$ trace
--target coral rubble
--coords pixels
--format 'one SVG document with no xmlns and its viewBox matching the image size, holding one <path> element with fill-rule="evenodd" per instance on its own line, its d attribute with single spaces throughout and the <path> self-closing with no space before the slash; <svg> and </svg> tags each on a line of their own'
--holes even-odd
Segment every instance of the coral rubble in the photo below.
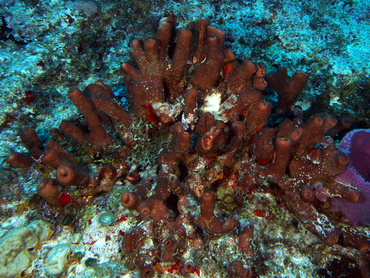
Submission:
<svg viewBox="0 0 370 278">
<path fill-rule="evenodd" d="M 141 277 L 152 277 L 157 273 L 171 272 L 178 275 L 196 274 L 203 262 L 200 256 L 218 248 L 211 243 L 213 238 L 229 237 L 230 252 L 223 263 L 224 272 L 237 277 L 250 277 L 260 269 L 254 266 L 258 246 L 251 244 L 256 235 L 251 224 L 241 219 L 240 208 L 250 197 L 246 193 L 258 189 L 273 195 L 277 203 L 290 211 L 299 222 L 321 240 L 323 245 L 330 247 L 339 244 L 355 248 L 356 263 L 360 265 L 363 277 L 369 274 L 369 268 L 363 265 L 370 249 L 369 236 L 345 224 L 340 224 L 330 209 L 330 202 L 335 196 L 357 204 L 361 199 L 361 192 L 353 186 L 337 181 L 336 177 L 346 171 L 350 161 L 347 155 L 336 147 L 330 135 L 338 128 L 337 121 L 332 115 L 316 114 L 305 120 L 292 106 L 309 78 L 306 73 L 296 72 L 290 79 L 284 67 L 266 75 L 266 68 L 263 64 L 237 60 L 231 51 L 224 46 L 225 33 L 210 25 L 209 19 L 201 19 L 188 25 L 187 29 L 177 28 L 174 18 L 164 18 L 152 38 L 133 41 L 132 61 L 123 64 L 121 68 L 125 78 L 130 106 L 126 111 L 115 98 L 112 89 L 101 81 L 89 85 L 82 91 L 75 87 L 67 95 L 83 116 L 83 120 L 62 121 L 60 128 L 51 130 L 51 138 L 44 147 L 34 130 L 25 130 L 20 137 L 30 154 L 13 153 L 7 161 L 14 167 L 33 167 L 43 165 L 56 179 L 46 179 L 40 183 L 38 194 L 56 209 L 65 205 L 79 206 L 89 204 L 102 193 L 109 192 L 120 179 L 126 178 L 132 185 L 132 190 L 124 193 L 120 200 L 123 207 L 135 211 L 140 223 L 132 224 L 131 230 L 123 233 L 122 251 L 128 269 L 139 271 Z M 143 144 L 140 137 L 144 133 L 149 138 L 171 138 L 159 146 L 149 146 L 159 154 L 154 164 L 156 172 L 154 179 L 146 179 L 144 174 L 145 163 L 132 159 L 136 152 L 146 152 L 147 143 Z M 276 107 L 263 99 L 267 85 L 278 93 L 278 102 Z M 169 262 L 177 264 L 177 269 L 168 268 Z"/>
</svg>

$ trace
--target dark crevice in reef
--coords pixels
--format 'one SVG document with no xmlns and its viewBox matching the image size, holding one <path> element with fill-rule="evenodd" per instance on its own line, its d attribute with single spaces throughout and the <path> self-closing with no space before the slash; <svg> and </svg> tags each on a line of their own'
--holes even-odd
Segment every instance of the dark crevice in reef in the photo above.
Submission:
<svg viewBox="0 0 370 278">
<path fill-rule="evenodd" d="M 1 15 L 0 37 L 0 41 L 5 41 L 10 40 L 14 42 L 15 44 L 20 45 L 27 45 L 27 42 L 21 41 L 14 38 L 13 34 L 11 34 L 12 29 L 7 26 L 7 23 L 3 15 L 2 17 Z"/>
<path fill-rule="evenodd" d="M 330 263 L 326 268 L 319 269 L 317 273 L 320 277 L 325 278 L 334 278 L 332 277 L 341 278 L 357 278 L 362 277 L 361 272 L 354 262 L 344 258 L 340 259 L 335 259 L 332 261 Z"/>
<path fill-rule="evenodd" d="M 178 209 L 178 202 L 179 198 L 177 194 L 171 193 L 167 200 L 164 202 L 167 208 L 174 212 L 175 216 L 175 220 L 180 214 L 180 213 Z"/>
<path fill-rule="evenodd" d="M 179 164 L 179 166 L 178 166 L 180 171 L 179 180 L 180 182 L 184 180 L 188 175 L 188 171 L 186 165 L 185 166 L 184 162 L 181 161 Z"/>
</svg>

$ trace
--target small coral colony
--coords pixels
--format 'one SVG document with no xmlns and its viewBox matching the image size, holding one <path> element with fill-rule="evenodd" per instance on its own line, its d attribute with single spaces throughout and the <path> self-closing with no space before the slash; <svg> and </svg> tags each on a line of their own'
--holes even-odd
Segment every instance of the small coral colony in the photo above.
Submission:
<svg viewBox="0 0 370 278">
<path fill-rule="evenodd" d="M 129 104 L 125 109 L 115 97 L 111 88 L 101 80 L 89 85 L 82 91 L 75 87 L 67 95 L 83 116 L 69 121 L 63 120 L 59 127 L 50 130 L 50 139 L 44 144 L 33 129 L 25 129 L 20 136 L 29 153 L 12 153 L 7 161 L 11 166 L 21 168 L 42 167 L 50 172 L 37 188 L 39 201 L 46 202 L 54 210 L 78 210 L 119 186 L 123 188 L 119 208 L 134 216 L 137 220 L 125 231 L 121 231 L 121 252 L 128 271 L 138 271 L 140 277 L 152 277 L 170 270 L 165 266 L 172 265 L 171 272 L 180 276 L 195 276 L 210 277 L 205 272 L 204 259 L 222 255 L 213 253 L 209 243 L 227 237 L 229 249 L 222 250 L 224 256 L 219 273 L 227 277 L 256 277 L 261 274 L 257 255 L 259 246 L 253 242 L 258 235 L 243 208 L 253 196 L 253 192 L 265 192 L 273 196 L 277 204 L 291 213 L 303 226 L 320 240 L 322 246 L 333 247 L 337 255 L 350 257 L 364 277 L 370 277 L 368 264 L 370 247 L 369 233 L 353 226 L 369 224 L 369 206 L 365 199 L 369 196 L 369 165 L 355 160 L 369 155 L 370 132 L 366 130 L 356 131 L 338 148 L 332 138 L 339 132 L 350 129 L 351 123 L 349 119 L 336 120 L 332 115 L 316 114 L 306 119 L 294 104 L 309 78 L 308 74 L 297 71 L 290 78 L 285 67 L 266 75 L 266 67 L 262 64 L 238 59 L 224 45 L 225 33 L 211 25 L 208 19 L 201 19 L 188 25 L 187 29 L 176 28 L 173 18 L 164 18 L 160 22 L 158 30 L 151 39 L 133 40 L 132 61 L 122 65 Z M 14 256 L 2 263 L 1 271 L 18 260 L 30 262 L 33 254 L 10 251 Z M 23 233 L 34 234 L 44 240 L 49 236 L 36 227 L 44 225 L 39 224 L 21 228 Z M 14 240 L 21 231 L 11 231 L 0 242 L 3 251 Z M 276 91 L 278 99 L 274 105 L 264 100 L 265 90 Z M 264 211 L 255 209 L 254 214 L 264 218 Z M 346 247 L 351 249 L 351 256 L 346 255 Z M 115 225 L 107 215 L 108 224 Z"/>
</svg>

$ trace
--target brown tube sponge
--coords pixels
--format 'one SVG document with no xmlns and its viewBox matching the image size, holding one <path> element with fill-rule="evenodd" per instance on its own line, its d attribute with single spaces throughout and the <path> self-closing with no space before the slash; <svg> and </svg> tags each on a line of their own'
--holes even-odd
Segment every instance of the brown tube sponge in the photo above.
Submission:
<svg viewBox="0 0 370 278">
<path fill-rule="evenodd" d="M 73 186 L 71 185 L 80 186 L 86 186 L 90 181 L 90 177 L 86 170 L 80 169 L 78 167 L 74 166 L 59 166 L 56 172 L 56 177 L 59 183 L 60 183 L 65 186 Z"/>
<path fill-rule="evenodd" d="M 131 122 L 131 118 L 130 114 L 117 103 L 110 99 L 104 98 L 93 98 L 94 103 L 97 110 L 102 111 L 109 115 L 112 118 L 120 123 L 121 123 L 127 128 L 130 126 Z"/>
<path fill-rule="evenodd" d="M 61 189 L 56 183 L 53 179 L 47 179 L 42 181 L 39 185 L 37 189 L 38 195 L 42 197 L 44 199 L 50 204 L 55 205 L 59 205 L 59 199 L 62 193 Z"/>
<path fill-rule="evenodd" d="M 198 153 L 205 155 L 213 154 L 219 152 L 224 146 L 226 142 L 226 136 L 222 129 L 216 126 L 214 126 L 207 132 L 201 137 L 197 140 L 196 146 L 195 148 Z"/>
<path fill-rule="evenodd" d="M 298 151 L 301 152 L 312 149 L 315 145 L 322 142 L 328 130 L 333 127 L 336 123 L 336 119 L 334 117 L 327 115 L 316 114 L 306 121 L 302 126 L 303 134 L 299 142 Z"/>
<path fill-rule="evenodd" d="M 288 77 L 287 70 L 286 68 L 279 68 L 277 72 L 273 72 L 268 74 L 265 78 L 269 86 L 277 92 L 278 96 L 278 105 L 276 111 L 277 115 L 282 115 L 288 113 L 291 107 L 294 103 L 301 92 L 309 77 L 308 74 L 299 71 L 295 72 L 291 78 Z"/>
<path fill-rule="evenodd" d="M 61 142 L 65 138 L 62 132 L 57 128 L 52 128 L 50 131 L 50 137 L 57 142 Z"/>
<path fill-rule="evenodd" d="M 153 268 L 151 266 L 147 265 L 146 266 L 142 266 L 140 269 L 140 278 L 153 278 L 155 274 L 155 272 Z"/>
<path fill-rule="evenodd" d="M 134 209 L 139 206 L 140 201 L 138 196 L 134 193 L 130 192 L 127 192 L 123 194 L 121 198 L 121 204 L 125 207 L 130 209 Z"/>
<path fill-rule="evenodd" d="M 106 146 L 112 142 L 112 137 L 106 133 L 102 126 L 99 118 L 95 112 L 93 106 L 87 99 L 84 95 L 78 88 L 74 88 L 67 94 L 70 99 L 80 111 L 86 119 L 90 130 L 88 137 L 88 141 L 92 144 L 96 146 Z"/>
<path fill-rule="evenodd" d="M 227 84 L 230 91 L 235 94 L 238 94 L 242 92 L 250 85 L 253 75 L 256 73 L 257 69 L 256 65 L 251 62 L 252 61 L 247 60 L 243 60 L 242 63 L 233 67 L 227 75 L 224 80 Z"/>
<path fill-rule="evenodd" d="M 176 239 L 172 237 L 168 238 L 163 242 L 164 251 L 162 255 L 162 261 L 164 261 L 165 262 L 170 260 L 175 252 L 178 246 L 178 243 Z"/>
<path fill-rule="evenodd" d="M 143 200 L 145 197 L 147 193 L 147 191 L 145 187 L 141 186 L 137 186 L 135 192 L 127 192 L 122 195 L 121 200 L 121 204 L 125 207 L 129 209 L 135 209 L 139 207 L 141 200 Z"/>
<path fill-rule="evenodd" d="M 224 55 L 222 42 L 216 37 L 212 37 L 208 39 L 208 45 L 209 47 L 206 60 L 197 67 L 190 82 L 194 87 L 203 90 L 209 90 L 214 87 L 215 87 L 217 82 L 220 78 L 220 73 L 224 63 Z"/>
<path fill-rule="evenodd" d="M 334 137 L 336 134 L 347 131 L 351 128 L 352 124 L 352 120 L 350 118 L 346 117 L 343 117 L 338 120 L 336 125 L 330 129 L 327 133 L 328 136 Z"/>
<path fill-rule="evenodd" d="M 194 32 L 197 37 L 197 43 L 191 46 L 191 57 L 193 57 L 192 62 L 195 63 L 199 63 L 203 61 L 206 56 L 207 46 L 207 38 L 208 40 L 207 31 L 207 26 L 210 25 L 210 20 L 205 18 L 202 18 L 195 22 L 191 22 L 188 26 L 188 30 Z"/>
<path fill-rule="evenodd" d="M 123 249 L 125 253 L 129 253 L 134 251 L 140 244 L 144 239 L 144 230 L 140 228 L 137 229 L 131 232 L 127 233 L 124 234 L 124 244 Z"/>
<path fill-rule="evenodd" d="M 246 268 L 244 267 L 242 262 L 240 261 L 235 260 L 229 264 L 228 270 L 230 274 L 232 277 L 243 278 L 251 278 L 253 274 L 251 268 Z"/>
<path fill-rule="evenodd" d="M 273 140 L 277 130 L 276 128 L 265 128 L 261 133 L 257 135 L 255 140 L 254 147 L 254 152 L 258 163 L 262 165 L 266 165 L 272 162 L 275 146 Z"/>
<path fill-rule="evenodd" d="M 81 160 L 81 158 L 76 156 L 64 148 L 63 146 L 56 142 L 52 140 L 49 140 L 46 145 L 46 150 L 55 149 L 60 156 L 71 162 L 76 165 L 80 164 Z"/>
<path fill-rule="evenodd" d="M 176 188 L 178 185 L 178 179 L 176 175 L 174 174 L 170 174 L 172 175 L 166 174 L 164 171 L 160 171 L 157 178 L 157 184 L 155 188 L 155 196 L 159 199 L 164 201 L 168 198 L 170 193 L 171 187 Z"/>
<path fill-rule="evenodd" d="M 215 119 L 213 115 L 209 112 L 206 112 L 201 115 L 198 121 L 198 123 L 196 127 L 197 132 L 204 134 L 205 133 L 211 129 L 215 124 Z"/>
<path fill-rule="evenodd" d="M 114 94 L 112 88 L 105 84 L 100 80 L 99 80 L 93 84 L 89 84 L 85 89 L 83 92 L 83 93 L 89 100 L 89 101 L 93 99 L 94 98 L 101 98 L 112 99 L 114 98 Z"/>
<path fill-rule="evenodd" d="M 141 215 L 146 216 L 151 218 L 152 220 L 157 221 L 167 218 L 168 214 L 168 209 L 163 202 L 163 201 L 155 197 L 150 197 L 144 201 L 140 203 L 140 208 L 139 208 Z"/>
<path fill-rule="evenodd" d="M 191 90 L 186 91 L 185 98 L 184 117 L 184 122 L 185 120 L 186 124 L 190 125 L 193 130 L 193 125 L 191 124 L 194 124 L 197 118 L 198 113 L 197 109 L 198 107 L 197 102 L 198 94 L 198 90 L 194 88 L 190 89 Z"/>
<path fill-rule="evenodd" d="M 322 214 L 318 213 L 311 203 L 305 202 L 295 202 L 287 200 L 288 209 L 297 217 L 297 219 L 303 223 L 305 227 L 317 236 L 323 241 L 325 245 L 330 246 L 336 244 L 339 238 L 339 233 L 335 226 L 331 222 L 328 217 Z M 315 224 L 320 222 L 320 225 Z"/>
<path fill-rule="evenodd" d="M 186 132 L 180 122 L 175 123 L 172 127 L 171 125 L 170 131 L 172 132 L 171 149 L 173 151 L 177 153 L 182 153 L 188 150 L 191 142 L 190 133 Z"/>
<path fill-rule="evenodd" d="M 215 206 L 215 201 L 212 194 L 208 192 L 205 192 L 203 196 L 201 206 L 201 212 L 200 217 L 206 220 L 208 220 L 214 217 L 214 213 L 213 213 Z"/>
<path fill-rule="evenodd" d="M 177 32 L 176 41 L 176 45 L 174 55 L 172 60 L 171 67 L 166 71 L 165 76 L 166 83 L 169 90 L 169 101 L 173 103 L 176 99 L 184 89 L 186 85 L 183 79 L 185 72 L 188 55 L 190 50 L 190 46 L 192 39 L 192 34 L 189 30 L 179 29 Z M 166 49 L 166 46 L 163 48 Z"/>
<path fill-rule="evenodd" d="M 305 187 L 301 192 L 302 197 L 307 200 L 312 200 L 312 199 L 314 196 L 314 190 L 313 192 L 312 188 L 308 187 Z"/>
<path fill-rule="evenodd" d="M 234 218 L 224 219 L 218 218 L 214 215 L 215 201 L 211 193 L 207 192 L 203 194 L 201 206 L 201 211 L 198 220 L 201 226 L 210 233 L 215 234 L 222 234 L 227 233 L 233 230 L 237 226 L 237 222 Z"/>
<path fill-rule="evenodd" d="M 165 59 L 166 49 L 167 46 L 171 38 L 172 29 L 176 26 L 176 24 L 175 20 L 171 17 L 165 17 L 160 20 L 158 29 L 154 37 L 158 42 L 160 47 L 159 51 L 160 59 Z"/>
<path fill-rule="evenodd" d="M 250 247 L 250 243 L 249 239 L 253 233 L 253 227 L 250 225 L 246 225 L 242 230 L 239 237 L 239 246 L 242 252 L 246 254 L 251 254 L 251 252 L 253 253 L 252 249 Z"/>
<path fill-rule="evenodd" d="M 62 121 L 59 127 L 60 131 L 80 144 L 83 144 L 87 142 L 88 141 L 88 137 L 87 134 L 78 127 L 67 121 L 63 120 Z"/>
<path fill-rule="evenodd" d="M 267 124 L 269 116 L 270 116 L 272 108 L 272 104 L 268 102 L 262 101 L 253 107 L 246 117 L 245 121 L 247 129 L 246 131 L 248 135 L 251 134 L 258 132 L 258 129 L 265 126 Z"/>
<path fill-rule="evenodd" d="M 278 130 L 277 137 L 285 137 L 296 127 L 292 120 L 288 119 L 286 119 L 280 123 L 279 126 Z"/>
<path fill-rule="evenodd" d="M 292 146 L 293 146 L 294 141 L 289 138 L 285 137 L 279 137 L 281 138 L 276 138 L 275 143 L 276 146 L 275 151 L 275 157 L 273 163 L 267 166 L 261 173 L 264 176 L 272 179 L 276 181 L 280 181 L 282 177 L 290 160 Z"/>
<path fill-rule="evenodd" d="M 163 101 L 165 97 L 163 79 L 164 72 L 166 67 L 166 62 L 161 59 L 159 43 L 162 43 L 155 39 L 145 39 L 143 42 L 144 46 L 143 50 L 140 40 L 133 40 L 133 53 L 134 59 L 138 67 L 138 70 L 128 63 L 124 63 L 121 68 L 125 75 L 125 83 L 127 86 L 129 100 L 135 111 L 135 114 L 140 117 L 147 114 L 149 105 L 150 105 Z"/>
<path fill-rule="evenodd" d="M 12 167 L 17 168 L 28 168 L 32 166 L 35 161 L 33 158 L 28 155 L 22 153 L 14 152 L 6 159 L 6 162 L 10 164 Z"/>
<path fill-rule="evenodd" d="M 353 203 L 358 203 L 361 199 L 361 192 L 356 188 L 348 184 L 347 184 L 333 180 L 334 181 L 329 182 L 325 184 L 325 188 L 328 189 L 329 192 L 334 195 L 338 195 L 338 194 L 343 198 Z"/>
<path fill-rule="evenodd" d="M 267 86 L 267 82 L 265 81 L 266 67 L 264 64 L 260 63 L 258 63 L 257 66 L 257 71 L 254 76 L 253 83 L 253 88 L 258 90 L 263 91 L 265 90 Z"/>
<path fill-rule="evenodd" d="M 194 265 L 192 261 L 188 261 L 184 263 L 183 267 L 183 271 L 186 273 L 191 273 L 194 269 Z"/>
<path fill-rule="evenodd" d="M 341 230 L 341 236 L 343 239 L 345 245 L 348 246 L 353 247 L 360 251 L 361 252 L 365 253 L 370 251 L 370 237 L 368 236 L 364 233 L 360 231 L 348 226 L 342 225 Z"/>
<path fill-rule="evenodd" d="M 35 130 L 31 128 L 26 128 L 28 129 L 23 130 L 21 134 L 20 133 L 20 138 L 23 144 L 29 149 L 36 147 L 40 149 L 43 149 L 43 145 L 37 134 Z"/>
<path fill-rule="evenodd" d="M 63 165 L 68 165 L 71 163 L 67 160 L 54 149 L 50 149 L 43 155 L 41 159 L 42 163 L 51 167 L 55 169 Z"/>
<path fill-rule="evenodd" d="M 339 174 L 346 170 L 350 162 L 348 156 L 333 146 L 329 146 L 323 150 L 320 166 L 321 166 L 326 174 L 330 176 L 334 176 Z"/>
<path fill-rule="evenodd" d="M 248 89 L 239 94 L 237 103 L 236 103 L 230 112 L 231 112 L 231 114 L 237 113 L 243 116 L 244 117 L 250 113 L 253 107 L 260 103 L 261 101 L 261 94 L 259 91 L 252 89 Z"/>
</svg>

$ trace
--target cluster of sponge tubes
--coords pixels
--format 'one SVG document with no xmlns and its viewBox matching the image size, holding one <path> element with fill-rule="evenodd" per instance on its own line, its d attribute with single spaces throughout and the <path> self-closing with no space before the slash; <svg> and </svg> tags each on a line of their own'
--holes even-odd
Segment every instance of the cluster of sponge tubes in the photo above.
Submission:
<svg viewBox="0 0 370 278">
<path fill-rule="evenodd" d="M 86 190 L 85 196 L 93 196 L 100 191 L 108 191 L 118 178 L 127 174 L 124 162 L 113 165 L 104 164 L 92 174 L 87 174 L 86 167 L 79 167 L 79 158 L 54 141 L 67 139 L 74 144 L 82 146 L 91 157 L 103 150 L 104 154 L 114 152 L 118 162 L 122 162 L 128 154 L 124 146 L 136 145 L 133 127 L 139 118 L 156 119 L 157 128 L 173 133 L 169 148 L 161 151 L 158 156 L 158 174 L 154 188 L 144 184 L 138 184 L 135 191 L 124 193 L 120 202 L 126 208 L 138 210 L 144 219 L 148 219 L 166 231 L 166 236 L 159 234 L 156 238 L 164 238 L 161 251 L 138 248 L 145 232 L 140 227 L 124 235 L 124 252 L 135 254 L 132 266 L 141 270 L 141 277 L 153 277 L 155 264 L 173 259 L 184 252 L 183 245 L 192 248 L 201 244 L 202 240 L 196 232 L 199 228 L 212 235 L 235 233 L 239 235 L 239 252 L 249 257 L 254 256 L 249 241 L 252 229 L 249 225 L 242 228 L 236 216 L 237 209 L 222 217 L 217 212 L 217 203 L 223 200 L 216 195 L 217 188 L 232 186 L 236 188 L 269 185 L 271 190 L 305 226 L 320 238 L 324 244 L 331 246 L 337 243 L 340 233 L 329 217 L 318 212 L 317 208 L 324 209 L 332 196 L 340 196 L 352 202 L 358 202 L 362 195 L 355 188 L 336 182 L 334 178 L 347 168 L 349 161 L 346 155 L 338 150 L 329 136 L 349 127 L 348 120 L 338 121 L 330 115 L 316 114 L 305 121 L 301 115 L 295 117 L 291 108 L 309 78 L 304 72 L 296 72 L 290 79 L 285 68 L 266 75 L 266 68 L 261 64 L 255 64 L 247 60 L 237 61 L 232 52 L 224 47 L 225 33 L 210 25 L 209 19 L 202 19 L 190 24 L 187 29 L 175 29 L 175 21 L 169 17 L 161 20 L 158 31 L 152 38 L 133 41 L 132 63 L 124 63 L 120 69 L 124 72 L 131 112 L 124 110 L 114 98 L 111 88 L 100 81 L 87 87 L 84 92 L 74 89 L 69 93 L 69 97 L 85 117 L 86 123 L 77 125 L 63 120 L 59 130 L 53 130 L 53 140 L 47 143 L 55 147 L 41 147 L 38 139 L 23 139 L 33 158 L 27 155 L 15 153 L 7 161 L 14 166 L 23 167 L 22 160 L 30 165 L 36 160 L 48 165 L 57 170 L 56 178 L 62 186 L 67 187 L 73 184 Z M 55 203 L 62 193 L 52 181 L 45 181 L 38 193 L 50 203 Z M 348 246 L 368 250 L 369 244 L 365 235 L 348 229 L 341 234 L 351 235 L 352 240 L 346 242 Z M 251 277 L 252 269 L 243 266 L 244 261 L 234 260 L 228 263 L 228 271 L 236 277 Z M 277 107 L 263 100 L 263 93 L 268 85 L 278 93 Z M 176 214 L 166 203 L 174 195 L 178 197 Z M 272 113 L 284 119 L 280 124 L 268 125 Z M 194 265 L 189 261 L 183 261 L 183 271 L 187 273 L 194 271 Z M 196 213 L 186 199 L 196 199 L 200 207 Z M 118 140 L 123 145 L 121 152 L 111 148 Z M 85 164 L 94 164 L 93 160 L 84 159 Z M 39 149 L 38 154 L 33 154 L 34 147 Z"/>
<path fill-rule="evenodd" d="M 123 142 L 126 130 L 130 123 L 130 115 L 115 101 L 112 88 L 99 81 L 90 85 L 82 92 L 77 88 L 71 89 L 68 96 L 85 118 L 85 121 L 76 124 L 62 119 L 59 129 L 55 128 L 50 131 L 50 139 L 44 146 L 35 130 L 30 128 L 23 130 L 20 136 L 21 140 L 28 150 L 28 154 L 13 152 L 6 161 L 14 167 L 27 168 L 37 164 L 44 174 L 55 172 L 55 179 L 46 179 L 41 182 L 38 188 L 38 194 L 51 204 L 56 205 L 63 205 L 63 197 L 67 196 L 74 203 L 85 203 L 91 201 L 91 197 L 101 192 L 109 192 L 120 176 L 127 174 L 127 166 L 124 161 L 128 151 L 124 148 L 117 149 L 115 142 L 117 139 L 110 134 L 114 131 L 120 133 Z M 109 154 L 111 159 L 115 160 L 115 164 L 102 162 L 96 163 L 102 152 Z M 80 189 L 77 195 L 74 189 L 76 186 Z M 120 128 L 115 128 L 118 124 Z"/>
<path fill-rule="evenodd" d="M 165 204 L 170 194 L 176 192 L 180 197 L 189 194 L 200 199 L 200 214 L 190 215 L 179 201 L 180 216 L 176 219 L 191 219 L 192 223 L 211 234 L 229 233 L 235 229 L 241 230 L 235 218 L 217 217 L 214 212 L 216 203 L 214 186 L 251 186 L 269 183 L 278 185 L 279 197 L 304 225 L 329 246 L 336 244 L 339 238 L 340 232 L 326 215 L 319 213 L 317 209 L 325 207 L 332 196 L 340 196 L 352 202 L 359 202 L 361 195 L 354 187 L 336 182 L 333 178 L 344 171 L 349 163 L 347 156 L 335 147 L 330 137 L 350 125 L 348 119 L 338 121 L 330 115 L 317 114 L 305 121 L 301 116 L 292 117 L 291 109 L 308 79 L 308 75 L 298 71 L 289 79 L 286 69 L 282 68 L 265 76 L 266 70 L 262 64 L 255 64 L 246 60 L 238 62 L 230 51 L 224 49 L 224 33 L 209 25 L 208 20 L 201 20 L 188 26 L 188 30 L 178 29 L 173 57 L 168 57 L 167 52 L 173 23 L 170 18 L 161 21 L 160 27 L 154 38 L 133 42 L 133 56 L 136 67 L 126 62 L 121 68 L 124 73 L 130 99 L 138 116 L 147 112 L 142 108 L 152 104 L 161 123 L 171 125 L 172 139 L 169 149 L 160 152 L 158 162 L 159 172 L 155 189 L 149 195 L 133 192 L 124 194 L 121 201 L 124 206 L 139 209 L 141 215 L 156 221 L 172 218 Z M 261 98 L 267 84 L 278 93 L 279 102 L 273 110 L 272 105 Z M 367 249 L 369 245 L 366 235 L 356 232 L 355 240 L 347 241 L 348 246 Z M 268 127 L 268 120 L 272 113 L 287 118 L 278 125 Z M 184 103 L 181 113 L 174 113 L 170 106 L 180 99 Z M 209 104 L 211 96 L 218 96 L 221 100 L 215 104 Z M 153 102 L 147 88 L 155 88 Z M 128 206 L 128 199 L 134 203 L 134 207 Z M 342 229 L 342 235 L 349 233 Z"/>
</svg>

